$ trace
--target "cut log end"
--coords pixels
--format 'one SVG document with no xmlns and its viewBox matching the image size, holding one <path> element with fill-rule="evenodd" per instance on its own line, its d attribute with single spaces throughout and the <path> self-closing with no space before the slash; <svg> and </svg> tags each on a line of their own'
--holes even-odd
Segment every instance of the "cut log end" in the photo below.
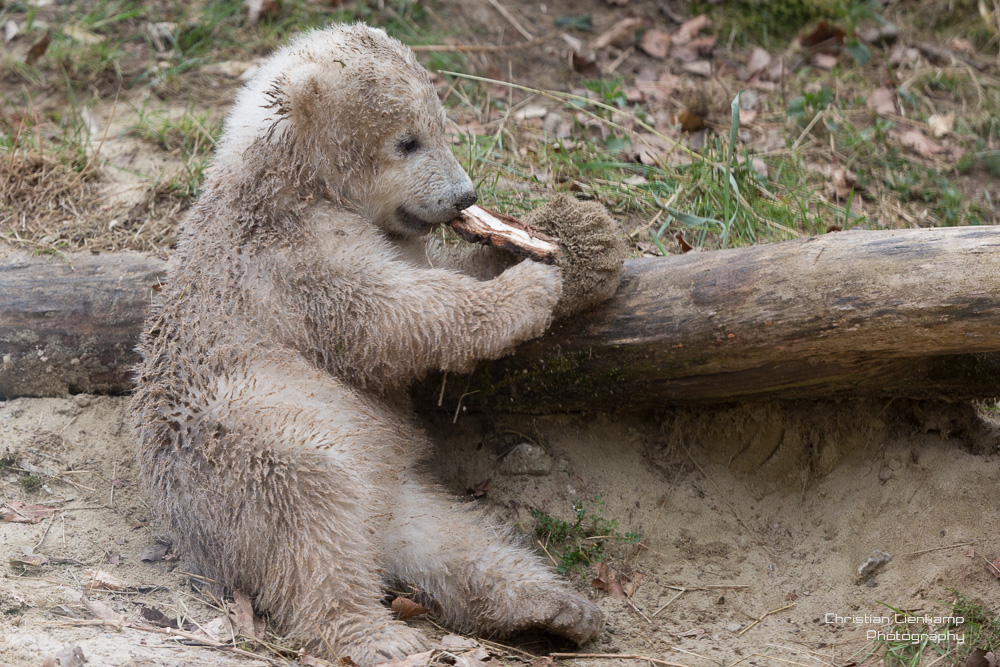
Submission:
<svg viewBox="0 0 1000 667">
<path fill-rule="evenodd" d="M 557 239 L 529 227 L 515 218 L 479 207 L 474 205 L 462 211 L 455 219 L 448 223 L 462 238 L 468 241 L 499 248 L 547 264 L 553 264 L 560 251 Z"/>
</svg>

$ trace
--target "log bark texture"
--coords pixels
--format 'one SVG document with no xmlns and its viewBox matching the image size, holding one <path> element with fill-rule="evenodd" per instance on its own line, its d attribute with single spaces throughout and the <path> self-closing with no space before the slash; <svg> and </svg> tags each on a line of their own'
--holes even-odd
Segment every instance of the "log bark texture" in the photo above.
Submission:
<svg viewBox="0 0 1000 667">
<path fill-rule="evenodd" d="M 883 231 L 853 231 L 770 245 L 651 259 L 629 260 L 621 287 L 610 303 L 556 325 L 546 336 L 522 346 L 509 358 L 480 364 L 471 376 L 449 376 L 441 394 L 442 377 L 430 378 L 415 389 L 418 407 L 469 407 L 531 412 L 646 408 L 669 404 L 728 402 L 749 398 L 904 397 L 908 398 L 989 399 L 1000 394 L 1000 227 Z M 136 361 L 133 349 L 153 287 L 166 268 L 161 260 L 130 254 L 72 257 L 72 262 L 23 258 L 0 260 L 0 396 L 127 391 L 129 366 Z"/>
<path fill-rule="evenodd" d="M 993 399 L 1000 395 L 1000 227 L 969 227 L 933 229 L 843 232 L 782 243 L 703 253 L 693 252 L 660 260 L 630 260 L 619 291 L 609 303 L 554 327 L 546 336 L 521 346 L 514 356 L 481 366 L 468 378 L 449 377 L 441 393 L 441 376 L 424 383 L 414 395 L 423 406 L 454 409 L 460 400 L 465 407 L 534 412 L 647 408 L 663 405 L 737 401 L 752 398 L 781 399 L 859 397 L 943 398 L 956 400 Z"/>
<path fill-rule="evenodd" d="M 31 257 L 15 254 L 0 259 L 0 400 L 20 396 L 58 396 L 70 393 L 122 393 L 130 390 L 130 369 L 139 358 L 134 351 L 154 288 L 166 270 L 166 261 L 135 253 L 97 255 L 79 254 L 60 257 Z"/>
</svg>

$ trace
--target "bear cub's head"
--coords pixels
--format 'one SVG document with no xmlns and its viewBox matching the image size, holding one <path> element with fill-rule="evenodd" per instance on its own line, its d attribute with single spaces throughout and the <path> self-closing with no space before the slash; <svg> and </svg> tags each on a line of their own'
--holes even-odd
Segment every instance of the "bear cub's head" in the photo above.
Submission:
<svg viewBox="0 0 1000 667">
<path fill-rule="evenodd" d="M 260 148 L 262 156 L 273 155 L 278 164 L 270 165 L 321 189 L 332 199 L 357 212 L 390 234 L 409 236 L 425 235 L 433 225 L 448 221 L 477 200 L 473 184 L 451 152 L 445 129 L 445 114 L 431 81 L 410 50 L 381 30 L 358 24 L 336 25 L 301 36 L 265 60 L 239 96 L 227 122 L 216 160 L 223 165 L 247 159 L 247 149 Z"/>
</svg>

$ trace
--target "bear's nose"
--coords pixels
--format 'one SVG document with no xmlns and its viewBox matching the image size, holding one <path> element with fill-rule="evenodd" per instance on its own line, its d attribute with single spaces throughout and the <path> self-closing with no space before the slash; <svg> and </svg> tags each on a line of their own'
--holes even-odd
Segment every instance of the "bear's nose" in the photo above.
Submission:
<svg viewBox="0 0 1000 667">
<path fill-rule="evenodd" d="M 473 190 L 469 190 L 458 197 L 455 202 L 455 208 L 457 211 L 461 211 L 475 204 L 478 198 L 477 193 Z"/>
</svg>

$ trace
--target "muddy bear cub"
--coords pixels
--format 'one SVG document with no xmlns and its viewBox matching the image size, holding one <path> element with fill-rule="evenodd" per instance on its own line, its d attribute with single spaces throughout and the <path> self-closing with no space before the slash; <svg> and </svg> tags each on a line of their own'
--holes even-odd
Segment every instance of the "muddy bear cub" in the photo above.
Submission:
<svg viewBox="0 0 1000 667">
<path fill-rule="evenodd" d="M 614 292 L 621 273 L 621 251 L 614 224 L 600 206 L 560 196 L 534 214 L 537 223 L 561 237 L 581 239 L 562 267 L 517 260 L 501 251 L 427 243 L 430 229 L 476 201 L 474 187 L 449 150 L 442 107 L 427 75 L 408 49 L 382 32 L 359 24 L 306 33 L 264 61 L 234 102 L 204 191 L 183 225 L 175 265 L 156 299 L 140 344 L 137 386 L 130 408 L 143 478 L 159 519 L 174 536 L 187 564 L 206 576 L 252 595 L 258 608 L 312 652 L 350 658 L 365 667 L 426 649 L 428 640 L 380 604 L 385 584 L 406 585 L 443 623 L 458 631 L 497 635 L 535 627 L 584 643 L 601 632 L 602 614 L 477 509 L 439 491 L 420 466 L 430 445 L 412 416 L 405 388 L 430 370 L 469 371 L 476 360 L 496 358 L 545 331 L 555 314 L 571 314 Z M 572 298 L 575 272 L 591 281 Z M 588 253 L 604 268 L 579 270 Z"/>
</svg>

